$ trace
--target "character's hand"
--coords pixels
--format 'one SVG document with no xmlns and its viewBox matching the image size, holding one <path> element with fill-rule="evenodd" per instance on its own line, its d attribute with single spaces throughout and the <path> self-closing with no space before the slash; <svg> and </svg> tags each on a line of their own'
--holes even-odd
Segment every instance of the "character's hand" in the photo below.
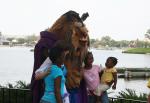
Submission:
<svg viewBox="0 0 150 103">
<path fill-rule="evenodd" d="M 69 73 L 67 75 L 66 82 L 66 86 L 68 89 L 75 88 L 75 83 L 74 83 L 72 75 Z"/>
<path fill-rule="evenodd" d="M 80 72 L 76 70 L 76 71 L 71 72 L 73 73 L 72 77 L 73 75 L 73 79 L 75 83 L 75 87 L 79 87 L 80 85 L 80 84 L 82 77 Z"/>
<path fill-rule="evenodd" d="M 74 76 L 69 76 L 71 77 L 67 78 L 66 83 L 67 88 L 72 89 L 70 88 L 75 88 L 80 86 L 80 80 Z"/>
<path fill-rule="evenodd" d="M 52 69 L 48 68 L 46 72 L 47 75 L 50 74 L 50 70 Z"/>
<path fill-rule="evenodd" d="M 47 71 L 41 72 L 37 72 L 35 75 L 35 80 L 40 80 L 44 78 L 48 75 L 50 74 L 50 68 L 48 68 Z"/>
<path fill-rule="evenodd" d="M 70 72 L 68 72 L 66 80 L 66 84 L 67 88 L 72 89 L 70 88 L 75 88 L 80 86 L 80 82 L 82 78 L 81 77 L 80 72 L 74 71 Z"/>
<path fill-rule="evenodd" d="M 115 90 L 116 89 L 116 85 L 113 85 L 112 88 L 113 89 Z"/>
</svg>

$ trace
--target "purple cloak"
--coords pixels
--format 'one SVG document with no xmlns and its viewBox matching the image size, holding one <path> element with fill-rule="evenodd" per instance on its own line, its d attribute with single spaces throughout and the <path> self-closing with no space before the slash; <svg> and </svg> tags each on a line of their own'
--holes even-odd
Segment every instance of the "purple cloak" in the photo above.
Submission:
<svg viewBox="0 0 150 103">
<path fill-rule="evenodd" d="M 50 49 L 51 49 L 51 47 L 55 44 L 58 39 L 55 34 L 51 33 L 47 31 L 44 31 L 40 32 L 40 40 L 38 42 L 35 46 L 34 51 L 34 65 L 31 81 L 31 85 L 32 99 L 32 103 L 39 103 L 42 96 L 43 96 L 44 90 L 44 81 L 42 80 L 35 80 L 35 72 L 41 65 L 45 60 L 47 58 L 44 54 L 44 51 Z"/>
</svg>

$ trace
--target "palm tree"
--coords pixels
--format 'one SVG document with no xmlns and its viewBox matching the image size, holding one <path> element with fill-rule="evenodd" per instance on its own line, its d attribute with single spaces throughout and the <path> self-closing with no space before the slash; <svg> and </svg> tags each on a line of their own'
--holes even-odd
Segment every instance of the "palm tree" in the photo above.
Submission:
<svg viewBox="0 0 150 103">
<path fill-rule="evenodd" d="M 8 83 L 4 86 L 0 85 L 1 88 L 10 88 L 23 89 L 29 89 L 30 85 L 31 84 L 27 83 L 24 81 L 19 80 L 18 82 L 17 80 L 15 84 L 9 83 Z"/>
<path fill-rule="evenodd" d="M 128 89 L 126 88 L 125 90 L 127 91 L 122 91 L 117 94 L 120 94 L 116 97 L 121 98 L 132 99 L 137 100 L 141 100 L 146 101 L 147 99 L 147 94 L 143 93 L 140 93 L 138 96 L 135 91 L 136 90 Z"/>
</svg>

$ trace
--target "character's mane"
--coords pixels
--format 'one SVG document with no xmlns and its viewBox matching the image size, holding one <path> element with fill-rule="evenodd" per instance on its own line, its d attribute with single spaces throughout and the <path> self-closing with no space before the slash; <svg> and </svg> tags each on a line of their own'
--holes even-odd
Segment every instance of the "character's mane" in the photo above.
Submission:
<svg viewBox="0 0 150 103">
<path fill-rule="evenodd" d="M 56 21 L 52 26 L 52 27 L 47 30 L 50 32 L 51 32 L 55 33 L 60 40 L 65 40 L 66 42 L 66 43 L 70 44 L 71 49 L 70 53 L 71 51 L 71 58 L 74 58 L 74 52 L 75 52 L 77 48 L 82 48 L 80 44 L 79 43 L 81 38 L 83 39 L 87 39 L 88 37 L 88 44 L 87 44 L 89 47 L 89 37 L 87 33 L 89 32 L 87 30 L 84 23 L 82 22 L 88 17 L 88 13 L 83 14 L 81 18 L 79 15 L 79 14 L 74 11 L 68 11 L 68 12 L 64 14 L 59 18 Z M 80 57 L 81 59 L 85 57 L 83 55 L 84 51 L 88 51 L 87 50 L 81 50 L 83 51 L 81 57 Z M 85 47 L 83 48 L 85 49 Z"/>
<path fill-rule="evenodd" d="M 69 44 L 70 49 L 71 48 L 68 55 L 65 57 L 67 57 L 64 63 L 67 68 L 68 73 L 67 75 L 71 78 L 67 78 L 67 83 L 66 81 L 67 87 L 71 87 L 71 88 L 77 84 L 79 84 L 79 82 L 81 79 L 80 73 L 77 71 L 80 70 L 82 68 L 82 64 L 86 54 L 88 50 L 89 42 L 89 38 L 88 31 L 84 23 L 82 22 L 88 17 L 88 13 L 83 14 L 80 18 L 79 14 L 74 11 L 68 11 L 68 12 L 64 14 L 59 18 L 57 20 L 52 26 L 52 27 L 48 29 L 48 32 L 52 32 L 53 33 L 57 36 L 59 40 L 64 40 L 65 42 L 65 44 Z M 72 83 L 74 82 L 75 84 Z"/>
<path fill-rule="evenodd" d="M 52 32 L 57 34 L 60 39 L 68 39 L 72 38 L 69 36 L 72 36 L 68 34 L 72 34 L 73 19 L 74 18 L 70 19 L 72 17 L 68 16 L 68 12 L 64 14 L 52 25 L 53 26 L 49 29 L 47 30 L 50 32 Z"/>
<path fill-rule="evenodd" d="M 72 40 L 70 40 L 73 33 L 73 29 L 75 32 L 75 27 L 76 29 L 77 30 L 76 26 L 77 28 L 77 23 L 80 23 L 82 27 L 83 25 L 84 27 L 84 25 L 83 21 L 88 17 L 88 13 L 84 13 L 80 19 L 79 14 L 74 11 L 68 11 L 68 12 L 64 14 L 57 20 L 56 21 L 48 31 L 51 32 L 58 34 L 58 37 L 61 39 L 63 39 L 69 42 Z M 78 32 L 82 33 L 83 32 L 79 29 L 78 28 Z"/>
</svg>

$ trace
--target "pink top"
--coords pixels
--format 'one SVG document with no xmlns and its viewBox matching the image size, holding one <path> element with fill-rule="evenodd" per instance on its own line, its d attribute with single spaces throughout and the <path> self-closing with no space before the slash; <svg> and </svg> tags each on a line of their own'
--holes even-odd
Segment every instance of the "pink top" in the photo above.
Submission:
<svg viewBox="0 0 150 103">
<path fill-rule="evenodd" d="M 100 82 L 99 73 L 101 72 L 101 68 L 97 65 L 93 65 L 92 68 L 87 70 L 85 68 L 83 71 L 84 78 L 88 89 L 91 90 L 95 90 L 99 84 Z"/>
</svg>

